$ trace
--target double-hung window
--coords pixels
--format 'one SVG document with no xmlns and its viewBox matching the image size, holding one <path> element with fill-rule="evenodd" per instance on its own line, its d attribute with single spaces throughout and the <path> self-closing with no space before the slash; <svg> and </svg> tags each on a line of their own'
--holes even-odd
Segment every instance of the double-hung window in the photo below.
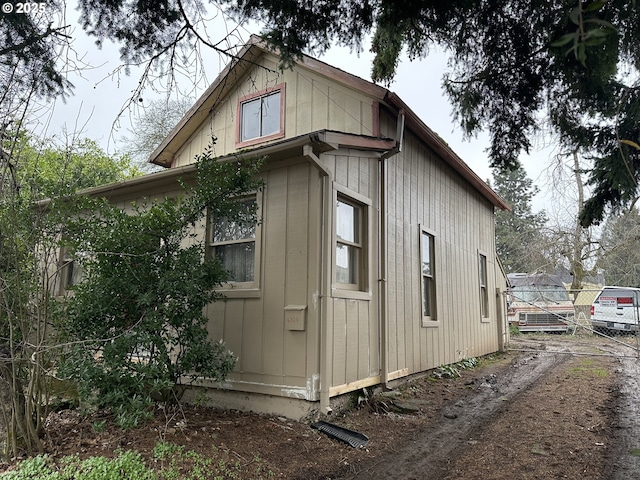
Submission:
<svg viewBox="0 0 640 480">
<path fill-rule="evenodd" d="M 284 134 L 284 83 L 280 86 L 257 93 L 240 99 L 238 111 L 239 118 L 238 123 L 238 145 L 243 146 L 275 138 L 281 138 Z"/>
<path fill-rule="evenodd" d="M 480 297 L 481 314 L 482 318 L 489 318 L 489 303 L 487 281 L 487 259 L 485 255 L 479 253 L 479 275 Z"/>
<path fill-rule="evenodd" d="M 436 310 L 436 288 L 435 265 L 435 239 L 433 235 L 424 230 L 421 230 L 420 248 L 421 258 L 421 273 L 422 295 L 422 309 L 423 323 L 437 321 Z"/>
<path fill-rule="evenodd" d="M 232 219 L 225 217 L 213 217 L 211 221 L 210 243 L 213 253 L 230 275 L 230 282 L 247 284 L 255 282 L 256 276 L 256 240 L 257 224 L 249 221 L 245 222 L 239 219 Z M 238 202 L 242 204 L 241 209 L 245 211 L 253 211 L 257 208 L 256 197 L 239 199 Z"/>
<path fill-rule="evenodd" d="M 368 228 L 370 224 L 369 213 L 370 199 L 351 191 L 347 192 L 341 187 L 334 198 L 335 204 L 335 222 L 333 262 L 334 266 L 333 281 L 334 295 L 346 298 L 356 298 L 366 300 L 371 299 L 369 273 L 369 250 L 367 243 L 369 236 Z"/>
<path fill-rule="evenodd" d="M 364 206 L 339 195 L 336 205 L 336 283 L 341 285 L 341 288 L 345 288 L 357 290 L 361 289 L 362 283 L 364 260 L 363 234 Z"/>
</svg>

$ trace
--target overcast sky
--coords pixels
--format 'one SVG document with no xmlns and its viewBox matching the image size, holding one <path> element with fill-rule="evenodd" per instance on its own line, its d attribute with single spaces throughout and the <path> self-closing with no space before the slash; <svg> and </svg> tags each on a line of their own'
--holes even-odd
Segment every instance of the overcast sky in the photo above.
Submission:
<svg viewBox="0 0 640 480">
<path fill-rule="evenodd" d="M 74 60 L 90 64 L 91 68 L 71 74 L 69 78 L 75 86 L 74 94 L 67 102 L 57 101 L 51 114 L 44 116 L 40 119 L 40 130 L 48 135 L 61 135 L 64 128 L 68 132 L 82 131 L 82 135 L 96 140 L 110 153 L 124 148 L 122 137 L 131 135 L 129 129 L 135 113 L 128 109 L 118 115 L 138 84 L 139 71 L 132 70 L 129 77 L 122 72 L 113 76 L 120 66 L 118 47 L 106 44 L 100 51 L 78 26 L 74 26 Z M 406 57 L 401 60 L 395 80 L 388 88 L 398 94 L 430 128 L 440 135 L 459 156 L 484 180 L 492 178 L 486 151 L 489 136 L 483 134 L 476 138 L 464 140 L 462 130 L 453 123 L 451 105 L 441 89 L 442 76 L 446 68 L 446 56 L 441 52 L 434 52 L 425 59 L 411 62 Z M 346 48 L 333 48 L 319 59 L 369 81 L 373 56 L 365 45 L 364 52 L 357 54 Z M 534 210 L 542 209 L 548 200 L 546 194 L 544 166 L 548 164 L 549 149 L 521 158 L 529 176 L 543 191 L 534 202 Z M 203 51 L 207 56 L 207 78 L 210 83 L 225 64 L 218 54 Z M 148 89 L 142 96 L 142 104 L 163 97 L 158 93 Z M 68 23 L 76 23 L 74 11 L 67 11 Z M 244 30 L 243 35 L 247 39 L 250 31 Z M 259 33 L 259 29 L 255 27 L 251 33 Z M 207 85 L 200 85 L 199 94 Z M 191 80 L 185 77 L 185 84 Z"/>
</svg>

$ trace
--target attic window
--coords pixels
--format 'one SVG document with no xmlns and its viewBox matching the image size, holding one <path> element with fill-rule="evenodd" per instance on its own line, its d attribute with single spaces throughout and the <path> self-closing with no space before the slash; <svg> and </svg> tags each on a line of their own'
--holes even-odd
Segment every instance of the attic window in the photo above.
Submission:
<svg viewBox="0 0 640 480">
<path fill-rule="evenodd" d="M 244 146 L 284 136 L 284 83 L 278 86 L 240 99 L 238 110 L 238 146 Z"/>
</svg>

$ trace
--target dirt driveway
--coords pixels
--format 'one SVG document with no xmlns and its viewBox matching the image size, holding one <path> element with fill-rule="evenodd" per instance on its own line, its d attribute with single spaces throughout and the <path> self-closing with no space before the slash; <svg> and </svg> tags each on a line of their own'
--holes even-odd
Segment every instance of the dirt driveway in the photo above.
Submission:
<svg viewBox="0 0 640 480">
<path fill-rule="evenodd" d="M 308 424 L 282 418 L 202 408 L 188 408 L 171 412 L 159 410 L 154 421 L 135 430 L 119 431 L 102 412 L 86 419 L 71 410 L 53 414 L 48 424 L 47 451 L 54 456 L 76 453 L 83 457 L 91 455 L 111 455 L 118 449 L 137 449 L 152 462 L 152 450 L 159 441 L 174 443 L 212 459 L 211 478 L 374 479 L 588 479 L 624 480 L 640 477 L 640 370 L 634 349 L 590 336 L 523 336 L 513 338 L 509 353 L 484 360 L 480 367 L 462 370 L 459 378 L 446 378 L 448 370 L 435 372 L 394 391 L 370 397 L 360 395 L 360 406 L 342 414 L 335 414 L 328 421 L 367 435 L 370 439 L 365 448 L 356 449 L 310 428 Z M 621 339 L 635 345 L 635 336 Z"/>
<path fill-rule="evenodd" d="M 549 478 L 590 479 L 625 479 L 640 478 L 638 407 L 640 397 L 638 364 L 634 351 L 619 344 L 592 338 L 520 336 L 514 339 L 511 346 L 511 360 L 507 365 L 500 363 L 494 371 L 465 382 L 470 391 L 445 404 L 441 415 L 421 429 L 399 448 L 380 457 L 354 474 L 347 474 L 340 478 L 365 479 L 386 478 L 421 479 L 545 479 Z"/>
</svg>

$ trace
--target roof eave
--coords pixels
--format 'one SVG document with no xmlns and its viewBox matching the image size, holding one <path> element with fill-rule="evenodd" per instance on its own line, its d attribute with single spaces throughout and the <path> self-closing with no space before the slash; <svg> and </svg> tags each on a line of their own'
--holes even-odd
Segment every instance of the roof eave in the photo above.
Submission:
<svg viewBox="0 0 640 480">
<path fill-rule="evenodd" d="M 230 72 L 235 71 L 234 78 L 238 78 L 255 63 L 257 59 L 262 53 L 264 47 L 252 36 L 252 41 L 247 44 L 242 49 L 228 64 L 188 111 L 157 148 L 150 155 L 147 162 L 165 167 L 170 167 L 178 150 L 189 137 L 208 117 L 216 102 L 235 86 L 230 80 Z"/>
<path fill-rule="evenodd" d="M 388 139 L 382 139 L 326 130 L 320 130 L 287 139 L 218 157 L 217 161 L 224 162 L 250 157 L 264 157 L 275 159 L 286 154 L 303 154 L 303 147 L 310 144 L 316 152 L 321 153 L 342 148 L 352 148 L 377 152 L 381 154 L 395 146 L 395 141 Z M 178 178 L 187 179 L 196 172 L 196 163 L 191 163 L 183 166 L 169 169 L 109 184 L 83 190 L 78 194 L 93 197 L 109 197 L 156 189 L 168 186 L 179 186 Z"/>
</svg>

